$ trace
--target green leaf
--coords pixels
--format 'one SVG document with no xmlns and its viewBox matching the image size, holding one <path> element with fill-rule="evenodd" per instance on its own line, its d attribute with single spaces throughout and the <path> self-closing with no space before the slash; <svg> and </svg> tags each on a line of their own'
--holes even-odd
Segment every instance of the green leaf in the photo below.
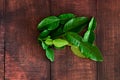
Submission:
<svg viewBox="0 0 120 80">
<path fill-rule="evenodd" d="M 45 51 L 48 47 L 48 45 L 46 45 L 43 41 L 42 43 L 42 47 Z"/>
<path fill-rule="evenodd" d="M 43 38 L 42 39 L 42 40 L 46 40 L 51 38 L 52 37 L 48 35 L 47 37 Z"/>
<path fill-rule="evenodd" d="M 49 30 L 45 30 L 41 32 L 39 36 L 40 38 L 44 38 L 47 37 L 50 32 Z"/>
<path fill-rule="evenodd" d="M 68 43 L 66 40 L 62 39 L 56 39 L 52 41 L 54 42 L 53 43 L 55 47 L 62 47 L 69 44 Z"/>
<path fill-rule="evenodd" d="M 48 27 L 49 25 L 48 30 L 52 30 L 56 29 L 59 25 L 59 21 L 56 21 L 55 23 L 47 25 Z"/>
<path fill-rule="evenodd" d="M 92 60 L 97 61 L 103 61 L 103 58 L 99 49 L 95 46 L 93 46 L 93 45 L 86 42 L 81 42 L 80 47 L 79 47 L 82 54 L 86 57 Z"/>
<path fill-rule="evenodd" d="M 93 31 L 88 30 L 84 35 L 83 40 L 84 42 L 88 42 L 92 44 L 93 44 L 93 43 L 95 39 L 95 35 Z"/>
<path fill-rule="evenodd" d="M 60 19 L 60 23 L 63 24 L 64 24 L 69 20 L 72 18 L 75 18 L 75 15 L 71 13 L 65 13 L 67 14 L 62 14 L 57 17 Z"/>
<path fill-rule="evenodd" d="M 59 49 L 64 49 L 65 47 L 66 46 L 60 47 L 56 47 L 56 46 L 53 48 L 57 49 L 61 50 Z"/>
<path fill-rule="evenodd" d="M 80 41 L 82 41 L 82 37 L 77 34 L 78 33 L 73 32 L 69 32 L 65 34 L 65 37 L 68 42 L 73 45 L 78 46 L 80 45 Z"/>
<path fill-rule="evenodd" d="M 48 48 L 46 50 L 46 56 L 52 63 L 54 60 L 54 51 L 52 49 Z"/>
<path fill-rule="evenodd" d="M 46 39 L 45 43 L 48 45 L 52 45 L 53 44 L 53 40 L 51 39 Z"/>
<path fill-rule="evenodd" d="M 88 29 L 89 30 L 93 31 L 94 30 L 95 30 L 97 23 L 94 17 L 92 17 L 89 24 Z"/>
<path fill-rule="evenodd" d="M 60 19 L 55 16 L 52 16 L 48 17 L 42 20 L 38 25 L 38 29 L 41 30 L 48 29 L 49 30 L 53 30 L 57 28 L 59 24 L 60 20 Z"/>
<path fill-rule="evenodd" d="M 71 47 L 72 52 L 77 56 L 81 58 L 85 58 L 85 57 L 80 51 L 79 47 L 77 47 L 73 45 Z"/>
<path fill-rule="evenodd" d="M 70 32 L 66 34 L 65 37 L 69 43 L 78 47 L 80 47 L 80 50 L 82 54 L 86 57 L 95 61 L 103 61 L 102 55 L 101 54 L 98 48 L 89 43 L 85 42 L 83 42 L 81 37 L 77 34 L 73 32 Z"/>
<path fill-rule="evenodd" d="M 67 22 L 64 26 L 64 29 L 62 29 L 66 32 L 70 31 L 75 32 L 79 32 L 87 25 L 89 20 L 88 19 L 87 17 L 80 17 L 76 18 L 73 18 Z"/>
<path fill-rule="evenodd" d="M 52 38 L 56 38 L 62 35 L 63 34 L 64 34 L 62 27 L 60 26 L 59 28 L 52 31 L 51 32 L 50 34 Z"/>
<path fill-rule="evenodd" d="M 89 42 L 89 43 L 93 44 L 93 43 L 95 39 L 95 35 L 93 31 L 96 27 L 96 19 L 95 21 L 94 17 L 92 17 L 89 24 L 88 29 L 88 30 L 84 35 L 83 41 L 85 42 Z"/>
</svg>

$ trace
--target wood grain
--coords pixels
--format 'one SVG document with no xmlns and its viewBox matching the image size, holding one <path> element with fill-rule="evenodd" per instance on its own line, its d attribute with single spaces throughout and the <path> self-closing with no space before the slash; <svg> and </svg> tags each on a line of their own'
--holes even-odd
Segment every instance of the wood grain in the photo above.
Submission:
<svg viewBox="0 0 120 80">
<path fill-rule="evenodd" d="M 6 33 L 5 37 L 6 41 L 6 45 L 5 43 L 6 48 L 5 55 L 6 53 L 5 60 L 5 80 L 49 80 L 50 78 L 50 64 L 49 62 L 46 58 L 44 52 L 37 42 L 38 31 L 37 30 L 37 25 L 40 20 L 49 15 L 50 15 L 49 10 L 49 5 L 48 0 L 10 0 L 6 0 L 6 14 L 5 21 Z"/>
<path fill-rule="evenodd" d="M 0 0 L 0 80 L 120 80 L 120 27 L 120 1 L 118 0 L 65 0 Z M 101 50 L 104 57 L 104 62 L 100 63 L 97 63 L 90 60 L 85 59 L 81 59 L 75 56 L 72 53 L 68 47 L 63 50 L 55 50 L 55 62 L 51 63 L 47 59 L 45 56 L 45 52 L 43 50 L 39 45 L 37 41 L 37 37 L 39 33 L 36 27 L 39 21 L 43 19 L 45 17 L 51 15 L 58 15 L 62 13 L 67 13 L 69 12 L 77 14 L 75 15 L 84 16 L 89 16 L 87 17 L 95 16 L 97 19 L 98 24 L 96 34 L 96 44 L 100 49 Z"/>
<path fill-rule="evenodd" d="M 99 45 L 101 49 L 104 56 L 104 62 L 97 65 L 98 67 L 98 80 L 120 80 L 120 0 L 98 0 L 97 4 L 98 4 L 97 8 L 98 24 L 97 35 L 97 39 L 98 47 Z"/>
<path fill-rule="evenodd" d="M 81 59 L 73 55 L 69 48 L 67 46 L 67 48 L 61 51 L 57 51 L 56 49 L 55 54 L 55 62 L 51 64 L 51 80 L 96 80 L 96 63 L 90 60 L 85 59 Z M 57 15 L 61 13 L 75 13 L 77 15 L 82 16 L 86 16 L 90 17 L 92 16 L 96 16 L 96 0 L 73 0 L 75 1 L 71 0 L 51 0 L 51 15 Z"/>
<path fill-rule="evenodd" d="M 4 36 L 5 30 L 3 25 L 3 21 L 4 9 L 4 0 L 0 0 L 0 80 L 4 80 Z"/>
</svg>

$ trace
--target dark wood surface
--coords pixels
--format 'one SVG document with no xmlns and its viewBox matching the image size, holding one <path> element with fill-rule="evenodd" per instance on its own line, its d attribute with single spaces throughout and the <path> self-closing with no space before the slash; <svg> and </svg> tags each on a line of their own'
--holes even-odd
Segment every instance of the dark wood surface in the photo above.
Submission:
<svg viewBox="0 0 120 80">
<path fill-rule="evenodd" d="M 4 78 L 4 35 L 5 31 L 3 30 L 5 30 L 3 24 L 3 18 L 4 14 L 3 16 L 4 10 L 4 5 L 3 0 L 0 0 L 0 80 L 3 80 Z"/>
<path fill-rule="evenodd" d="M 0 0 L 0 80 L 120 80 L 120 1 L 118 0 L 64 0 Z M 62 50 L 55 50 L 55 62 L 51 63 L 46 59 L 45 54 L 45 53 L 39 45 L 37 41 L 37 37 L 39 33 L 36 27 L 39 21 L 46 17 L 50 15 L 58 15 L 61 13 L 69 13 L 67 12 L 71 12 L 76 14 L 80 16 L 89 16 L 87 17 L 95 16 L 97 20 L 98 24 L 96 32 L 96 44 L 100 49 L 101 50 L 104 57 L 104 62 L 100 63 L 96 62 L 86 59 L 81 59 L 73 55 L 69 48 L 70 47 L 68 47 L 61 51 Z"/>
<path fill-rule="evenodd" d="M 50 62 L 46 59 L 44 51 L 41 48 L 38 44 L 37 40 L 38 32 L 36 27 L 39 21 L 43 18 L 49 15 L 50 15 L 49 10 L 49 4 L 47 0 L 36 0 L 38 1 L 34 0 L 28 1 L 30 0 L 6 0 L 6 4 L 5 21 L 6 33 L 5 37 L 6 41 L 5 46 L 6 46 L 5 55 L 6 53 L 5 60 L 5 79 L 8 80 L 49 80 L 50 78 Z"/>
<path fill-rule="evenodd" d="M 101 49 L 104 56 L 104 62 L 97 65 L 98 66 L 97 68 L 98 76 L 98 80 L 120 80 L 120 1 L 118 0 L 113 0 L 115 1 L 109 0 L 100 0 L 98 1 L 97 10 L 97 17 L 98 21 L 97 36 L 97 43 L 100 48 Z"/>
</svg>

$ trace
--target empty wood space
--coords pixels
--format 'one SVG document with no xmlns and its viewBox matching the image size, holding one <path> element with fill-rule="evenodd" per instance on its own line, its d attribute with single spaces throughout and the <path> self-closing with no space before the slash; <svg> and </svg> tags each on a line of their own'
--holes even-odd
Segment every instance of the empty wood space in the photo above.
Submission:
<svg viewBox="0 0 120 80">
<path fill-rule="evenodd" d="M 120 0 L 0 0 L 0 80 L 120 80 Z M 97 20 L 96 40 L 96 44 L 100 49 L 104 57 L 104 61 L 102 62 L 96 62 L 86 59 L 81 59 L 73 55 L 69 48 L 68 47 L 63 50 L 56 50 L 55 53 L 55 61 L 52 63 L 46 58 L 45 53 L 39 44 L 38 45 L 37 38 L 39 33 L 37 29 L 37 25 L 39 21 L 48 16 L 53 15 L 58 15 L 62 13 L 73 13 L 80 16 L 85 16 L 90 17 L 94 16 Z"/>
</svg>

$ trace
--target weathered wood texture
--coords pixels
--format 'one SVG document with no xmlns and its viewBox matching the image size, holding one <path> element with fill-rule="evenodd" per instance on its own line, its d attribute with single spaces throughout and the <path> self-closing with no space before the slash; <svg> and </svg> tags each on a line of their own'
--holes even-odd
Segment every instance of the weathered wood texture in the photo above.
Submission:
<svg viewBox="0 0 120 80">
<path fill-rule="evenodd" d="M 5 79 L 8 80 L 49 80 L 50 78 L 50 65 L 49 61 L 45 58 L 45 56 L 44 52 L 38 44 L 37 40 L 38 32 L 36 27 L 39 21 L 43 18 L 49 15 L 49 5 L 48 0 L 10 0 L 6 0 L 5 4 L 6 6 L 5 21 L 6 33 L 5 37 L 6 41 L 5 45 L 6 47 L 5 55 L 6 53 L 5 60 Z"/>
<path fill-rule="evenodd" d="M 4 29 L 5 30 L 3 26 L 3 18 L 4 12 L 3 14 L 4 10 L 4 0 L 0 0 L 0 80 L 4 80 L 4 31 L 5 33 Z"/>
<path fill-rule="evenodd" d="M 120 49 L 120 0 L 66 0 L 0 0 L 0 80 L 120 80 L 120 53 L 119 55 Z M 55 61 L 54 63 L 50 63 L 45 56 L 45 53 L 39 45 L 37 41 L 37 37 L 39 33 L 36 27 L 39 21 L 43 19 L 45 17 L 51 15 L 58 15 L 61 13 L 67 13 L 70 12 L 77 14 L 75 15 L 84 16 L 89 16 L 87 17 L 95 16 L 97 19 L 98 24 L 96 32 L 97 36 L 96 40 L 96 44 L 100 49 L 101 50 L 104 57 L 104 62 L 100 63 L 97 63 L 93 61 L 86 59 L 81 59 L 73 55 L 69 48 L 70 47 L 68 47 L 61 51 L 62 50 L 56 50 L 55 53 Z"/>
<path fill-rule="evenodd" d="M 75 56 L 74 55 L 69 48 L 67 48 L 61 51 L 56 51 L 55 54 L 55 62 L 51 64 L 51 75 L 52 80 L 96 80 L 96 63 L 90 60 L 85 59 L 81 59 Z M 82 16 L 86 16 L 90 17 L 92 16 L 96 16 L 96 0 L 73 0 L 75 1 L 71 0 L 51 0 L 51 11 L 52 15 L 57 15 L 61 13 L 66 13 L 71 12 L 76 14 L 77 15 Z"/>
<path fill-rule="evenodd" d="M 97 38 L 97 43 L 99 47 L 100 45 L 100 49 L 101 49 L 104 56 L 104 62 L 99 64 L 98 65 L 98 80 L 120 80 L 120 0 L 98 0 L 97 5 L 98 3 L 97 8 L 97 17 L 98 21 Z"/>
</svg>

